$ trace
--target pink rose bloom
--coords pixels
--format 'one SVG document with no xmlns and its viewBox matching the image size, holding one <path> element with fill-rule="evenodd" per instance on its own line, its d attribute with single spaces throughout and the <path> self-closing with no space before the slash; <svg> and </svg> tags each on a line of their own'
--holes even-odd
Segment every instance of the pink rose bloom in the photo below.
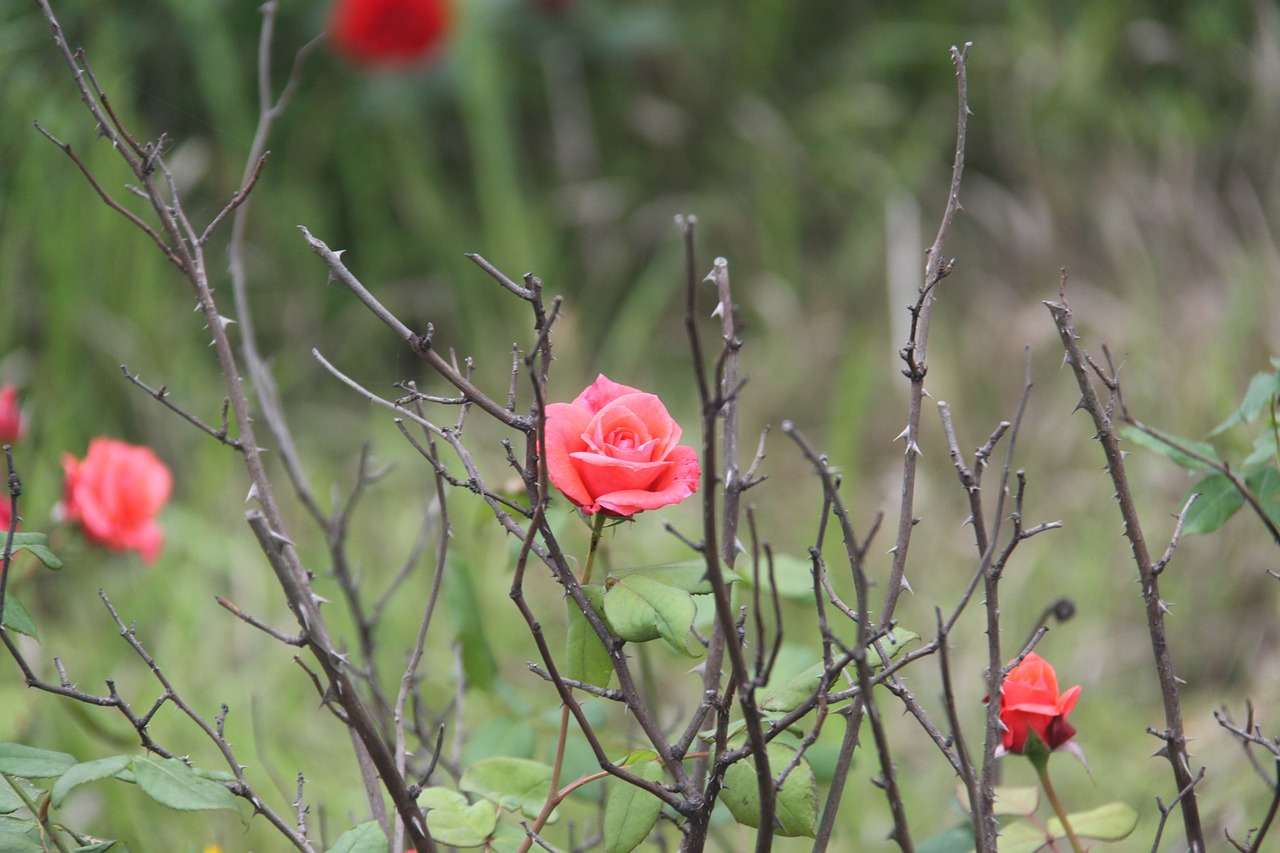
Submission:
<svg viewBox="0 0 1280 853">
<path fill-rule="evenodd" d="M 11 384 L 5 384 L 0 390 L 0 444 L 16 444 L 22 437 L 26 428 L 25 420 L 17 403 L 17 389 Z"/>
<path fill-rule="evenodd" d="M 546 460 L 550 481 L 589 516 L 598 511 L 621 518 L 680 502 L 696 492 L 701 471 L 695 449 L 677 444 L 683 432 L 657 396 L 615 383 L 601 375 L 571 403 L 553 403 L 546 407 Z"/>
<path fill-rule="evenodd" d="M 121 441 L 102 437 L 91 440 L 85 459 L 78 460 L 70 454 L 64 454 L 62 460 L 65 476 L 63 515 L 67 521 L 78 522 L 90 541 L 114 551 L 136 550 L 146 564 L 155 560 L 163 545 L 163 532 L 154 518 L 168 499 L 172 484 L 170 470 L 149 448 L 131 445 Z"/>
</svg>

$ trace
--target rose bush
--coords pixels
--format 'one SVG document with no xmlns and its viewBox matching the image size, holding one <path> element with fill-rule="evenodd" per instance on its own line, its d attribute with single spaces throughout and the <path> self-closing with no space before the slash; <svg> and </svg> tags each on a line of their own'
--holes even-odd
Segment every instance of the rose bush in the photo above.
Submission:
<svg viewBox="0 0 1280 853">
<path fill-rule="evenodd" d="M 331 14 L 328 31 L 334 50 L 341 56 L 354 63 L 372 66 L 395 67 L 410 65 L 424 58 L 441 42 L 450 22 L 450 12 L 447 0 L 338 0 Z"/>
<path fill-rule="evenodd" d="M 144 562 L 153 562 L 163 546 L 163 532 L 155 518 L 170 495 L 172 481 L 169 469 L 149 448 L 131 445 L 122 441 L 102 437 L 93 439 L 83 461 L 65 453 L 62 458 L 65 480 L 61 514 L 65 520 L 78 523 L 90 541 L 115 551 L 137 550 Z"/>
<path fill-rule="evenodd" d="M 1053 750 L 1067 743 L 1077 732 L 1067 721 L 1067 717 L 1076 704 L 1081 688 L 1076 685 L 1059 696 L 1056 674 L 1052 666 L 1034 653 L 1030 653 L 1006 675 L 1002 688 L 1000 718 L 1003 727 L 1002 746 L 1006 752 L 1020 754 L 1026 749 L 1029 731 L 1034 731 L 1044 745 Z"/>
<path fill-rule="evenodd" d="M 587 515 L 600 511 L 621 518 L 680 502 L 697 491 L 700 468 L 695 449 L 678 445 L 682 431 L 657 396 L 614 382 L 601 375 L 571 403 L 554 403 L 546 407 L 546 461 L 550 481 Z"/>
</svg>

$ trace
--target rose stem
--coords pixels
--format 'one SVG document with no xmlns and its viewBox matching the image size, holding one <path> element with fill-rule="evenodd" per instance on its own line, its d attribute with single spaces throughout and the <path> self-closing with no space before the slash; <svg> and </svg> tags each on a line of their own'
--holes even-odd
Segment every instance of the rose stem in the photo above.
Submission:
<svg viewBox="0 0 1280 853">
<path fill-rule="evenodd" d="M 530 848 L 534 834 L 538 833 L 545 824 L 560 799 L 558 795 L 559 784 L 567 738 L 570 711 L 568 705 L 563 705 L 551 780 L 547 798 L 530 831 L 519 848 L 518 853 L 525 853 Z M 592 529 L 592 534 L 587 557 L 579 583 L 584 585 L 589 582 L 595 557 L 606 520 L 605 514 L 601 512 L 596 514 Z"/>
<path fill-rule="evenodd" d="M 595 557 L 601 537 L 606 518 L 602 511 L 596 514 L 592 530 L 592 536 L 586 561 L 579 583 L 584 586 L 589 583 Z"/>
<path fill-rule="evenodd" d="M 1082 850 L 1071 826 L 1068 817 L 1059 800 L 1050 779 L 1047 768 L 1049 762 L 1045 761 L 1041 762 L 1033 762 L 1039 776 L 1041 784 L 1054 811 L 1061 823 L 1065 833 L 1075 853 L 1082 853 Z"/>
</svg>

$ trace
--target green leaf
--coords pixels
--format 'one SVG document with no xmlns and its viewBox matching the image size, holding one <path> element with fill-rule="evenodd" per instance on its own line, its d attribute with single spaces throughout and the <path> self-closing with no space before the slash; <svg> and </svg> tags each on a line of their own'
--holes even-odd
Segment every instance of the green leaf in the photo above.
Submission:
<svg viewBox="0 0 1280 853">
<path fill-rule="evenodd" d="M 1128 837 L 1136 827 L 1140 815 L 1125 802 L 1116 801 L 1085 812 L 1068 814 L 1068 819 L 1077 836 L 1103 841 L 1118 841 Z M 1048 821 L 1048 830 L 1056 838 L 1065 837 L 1060 821 L 1054 817 Z"/>
<path fill-rule="evenodd" d="M 445 584 L 445 603 L 455 627 L 457 639 L 460 644 L 463 668 L 469 682 L 476 687 L 487 689 L 493 685 L 499 669 L 495 655 L 489 642 L 486 628 L 479 601 L 472 578 L 473 570 L 461 560 L 455 561 L 451 554 Z"/>
<path fill-rule="evenodd" d="M 807 668 L 766 693 L 761 702 L 761 708 L 768 711 L 785 712 L 793 710 L 808 699 L 818 688 L 820 679 L 825 671 L 825 664 L 820 662 Z M 892 660 L 900 654 L 906 644 L 920 639 L 919 634 L 901 629 L 894 629 L 878 642 Z M 867 660 L 873 670 L 883 667 L 879 652 L 873 646 L 867 650 Z"/>
<path fill-rule="evenodd" d="M 492 803 L 483 800 L 472 805 L 463 794 L 444 788 L 434 787 L 423 790 L 419 802 L 427 811 L 427 823 L 429 831 L 438 844 L 454 847 L 481 847 L 496 828 L 497 813 Z"/>
<path fill-rule="evenodd" d="M 542 808 L 548 796 L 553 769 L 547 764 L 526 759 L 498 757 L 478 761 L 466 770 L 459 782 L 459 787 L 464 791 L 477 794 L 510 810 L 519 809 L 528 817 L 536 817 Z"/>
<path fill-rule="evenodd" d="M 536 745 L 536 736 L 533 728 L 527 724 L 527 720 L 520 718 L 518 709 L 515 716 L 499 716 L 486 721 L 469 731 L 463 747 L 462 764 L 467 767 L 484 759 L 500 756 L 519 757 L 531 757 Z"/>
<path fill-rule="evenodd" d="M 919 634 L 899 628 L 894 628 L 878 641 L 878 645 L 884 649 L 890 660 L 896 659 L 906 645 L 921 639 Z M 873 669 L 882 668 L 884 664 L 876 648 L 874 644 L 867 651 L 867 660 Z"/>
<path fill-rule="evenodd" d="M 818 689 L 820 680 L 825 671 L 825 663 L 819 662 L 787 680 L 777 687 L 767 692 L 761 701 L 761 708 L 768 711 L 789 712 L 807 700 Z"/>
<path fill-rule="evenodd" d="M 818 798 L 816 782 L 812 770 L 803 758 L 788 776 L 775 798 L 775 833 L 785 837 L 815 837 L 818 817 Z M 757 827 L 760 815 L 760 805 L 754 757 L 749 756 L 729 766 L 724 773 L 724 787 L 721 798 L 737 821 L 747 826 Z M 797 750 L 776 740 L 767 746 L 770 771 L 776 777 L 795 756 Z"/>
<path fill-rule="evenodd" d="M 0 826 L 0 851 L 7 853 L 46 853 L 45 849 L 32 835 L 16 826 L 7 826 Z"/>
<path fill-rule="evenodd" d="M 2 616 L 0 622 L 4 627 L 35 639 L 39 641 L 38 629 L 29 613 L 11 591 L 6 594 Z"/>
<path fill-rule="evenodd" d="M 1034 853 L 1047 845 L 1051 839 L 1045 830 L 1028 821 L 1020 820 L 1000 826 L 999 853 Z M 970 844 L 970 850 L 974 849 Z"/>
<path fill-rule="evenodd" d="M 499 823 L 490 838 L 485 853 L 517 853 L 528 837 L 521 828 L 503 823 Z"/>
<path fill-rule="evenodd" d="M 51 802 L 54 807 L 60 807 L 67 794 L 77 786 L 102 779 L 114 777 L 129 766 L 130 760 L 128 756 L 119 755 L 74 765 L 61 776 L 51 789 Z"/>
<path fill-rule="evenodd" d="M 74 757 L 68 754 L 39 749 L 15 743 L 0 743 L 0 773 L 32 779 L 51 778 L 59 776 L 77 763 Z"/>
<path fill-rule="evenodd" d="M 974 850 L 974 842 L 973 829 L 969 823 L 962 826 L 954 827 L 932 836 L 915 845 L 915 853 L 969 853 Z"/>
<path fill-rule="evenodd" d="M 663 802 L 649 792 L 616 778 L 611 778 L 609 782 L 611 789 L 606 803 L 603 830 L 606 853 L 629 853 L 638 846 L 649 836 L 661 813 Z M 664 771 L 660 762 L 651 760 L 632 765 L 631 770 L 648 781 L 659 782 Z"/>
<path fill-rule="evenodd" d="M 1027 816 L 1035 813 L 1039 806 L 1040 798 L 1040 789 L 1035 786 L 999 786 L 995 788 L 995 798 L 993 813 L 999 816 Z"/>
<path fill-rule="evenodd" d="M 1015 816 L 1026 817 L 1035 813 L 1040 804 L 1040 788 L 1036 786 L 995 786 L 994 793 L 993 813 L 998 816 Z M 957 784 L 955 791 L 957 800 L 966 815 L 971 815 L 972 811 L 969 802 L 967 789 L 961 784 Z"/>
<path fill-rule="evenodd" d="M 1280 371 L 1270 373 L 1257 372 L 1252 378 L 1239 408 L 1210 432 L 1209 436 L 1213 437 L 1238 424 L 1253 421 L 1270 408 L 1272 399 L 1280 392 Z"/>
<path fill-rule="evenodd" d="M 116 845 L 117 840 L 102 840 L 90 845 L 74 848 L 72 853 L 104 853 Z"/>
<path fill-rule="evenodd" d="M 137 783 L 143 792 L 159 803 L 172 809 L 185 811 L 223 809 L 235 810 L 236 799 L 225 786 L 201 777 L 190 767 L 179 759 L 154 759 L 143 757 L 135 757 L 131 764 Z"/>
<path fill-rule="evenodd" d="M 55 570 L 61 569 L 63 564 L 50 550 L 48 536 L 42 533 L 32 532 L 16 532 L 14 536 L 12 550 L 14 554 L 21 550 L 25 550 L 31 553 L 46 567 Z"/>
<path fill-rule="evenodd" d="M 1247 470 L 1255 468 L 1265 463 L 1274 463 L 1280 455 L 1280 449 L 1277 445 L 1277 431 L 1269 426 L 1262 430 L 1255 439 L 1251 453 L 1240 463 L 1239 468 Z"/>
<path fill-rule="evenodd" d="M 699 559 L 686 561 L 610 570 L 609 577 L 616 578 L 625 578 L 635 576 L 643 576 L 667 585 L 672 586 L 694 595 L 711 594 L 712 586 L 706 574 L 706 561 Z M 731 572 L 723 572 L 726 583 L 739 580 L 738 576 Z"/>
<path fill-rule="evenodd" d="M 1271 466 L 1251 472 L 1245 479 L 1245 483 L 1272 522 L 1280 524 L 1280 472 Z"/>
<path fill-rule="evenodd" d="M 1114 802 L 1087 812 L 1069 814 L 1068 818 L 1077 837 L 1105 841 L 1117 841 L 1126 838 L 1137 825 L 1138 813 L 1125 803 Z M 1028 821 L 1017 821 L 1002 827 L 999 847 L 1000 853 L 1034 853 L 1049 843 L 1063 840 L 1067 837 L 1058 818 L 1051 818 L 1043 828 Z"/>
<path fill-rule="evenodd" d="M 1200 534 L 1211 533 L 1221 528 L 1225 523 L 1243 504 L 1243 497 L 1226 476 L 1218 472 L 1201 480 L 1190 489 L 1183 502 L 1194 492 L 1200 495 L 1192 505 L 1186 516 L 1182 531 L 1187 534 Z"/>
<path fill-rule="evenodd" d="M 388 846 L 386 837 L 377 821 L 371 821 L 354 827 L 348 830 L 338 837 L 332 846 L 328 849 L 328 853 L 386 853 Z"/>
<path fill-rule="evenodd" d="M 761 588 L 765 590 L 776 589 L 779 596 L 794 600 L 812 602 L 814 594 L 814 585 L 811 560 L 786 554 L 776 554 L 773 559 L 773 582 L 771 586 L 768 571 L 768 565 L 763 560 L 759 568 Z M 746 565 L 735 568 L 735 573 L 749 585 L 752 585 L 754 572 L 751 566 Z"/>
<path fill-rule="evenodd" d="M 20 797 L 13 791 L 9 785 L 0 780 L 0 815 L 5 815 L 10 814 L 24 807 L 24 803 Z"/>
<path fill-rule="evenodd" d="M 1209 470 L 1211 466 L 1201 460 L 1197 459 L 1159 439 L 1134 427 L 1125 425 L 1118 430 L 1120 437 L 1138 446 L 1166 457 L 1179 466 L 1194 471 Z M 1214 461 L 1220 461 L 1217 450 L 1210 443 L 1170 436 L 1169 438 L 1184 447 Z"/>
<path fill-rule="evenodd" d="M 565 597 L 568 614 L 568 625 L 564 671 L 568 678 L 600 687 L 607 687 L 614 671 L 608 651 L 572 597 Z M 604 590 L 600 585 L 590 585 L 582 589 L 593 606 L 599 613 Z"/>
<path fill-rule="evenodd" d="M 614 633 L 623 639 L 634 642 L 644 642 L 661 637 L 671 647 L 682 654 L 693 657 L 698 655 L 688 649 L 688 640 L 697 609 L 689 593 L 647 577 L 637 575 L 611 580 L 602 599 L 604 614 Z"/>
</svg>

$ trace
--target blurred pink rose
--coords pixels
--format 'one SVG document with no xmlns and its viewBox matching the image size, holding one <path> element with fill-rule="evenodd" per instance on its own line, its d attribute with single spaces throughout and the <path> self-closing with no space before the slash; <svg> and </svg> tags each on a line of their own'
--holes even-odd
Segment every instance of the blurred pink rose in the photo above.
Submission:
<svg viewBox="0 0 1280 853">
<path fill-rule="evenodd" d="M 17 403 L 17 389 L 11 384 L 5 384 L 0 390 L 0 444 L 14 444 L 21 440 L 26 428 L 25 419 Z"/>
<path fill-rule="evenodd" d="M 78 460 L 70 454 L 64 454 L 62 460 L 65 476 L 63 516 L 67 521 L 78 522 L 89 540 L 114 551 L 137 550 L 144 562 L 153 562 L 162 548 L 164 536 L 154 517 L 169 498 L 172 483 L 169 468 L 148 448 L 131 445 L 121 441 L 102 437 L 91 440 L 85 459 Z"/>
<path fill-rule="evenodd" d="M 412 65 L 432 54 L 444 40 L 451 25 L 452 13 L 449 0 L 336 0 L 332 10 L 328 30 L 333 48 L 342 57 L 356 64 L 369 67 L 397 68 Z"/>
<path fill-rule="evenodd" d="M 683 432 L 657 396 L 615 383 L 601 375 L 570 404 L 556 403 L 546 407 L 546 459 L 550 481 L 588 515 L 601 511 L 611 516 L 625 517 L 680 502 L 697 491 L 700 469 L 695 449 L 677 444 Z"/>
</svg>

